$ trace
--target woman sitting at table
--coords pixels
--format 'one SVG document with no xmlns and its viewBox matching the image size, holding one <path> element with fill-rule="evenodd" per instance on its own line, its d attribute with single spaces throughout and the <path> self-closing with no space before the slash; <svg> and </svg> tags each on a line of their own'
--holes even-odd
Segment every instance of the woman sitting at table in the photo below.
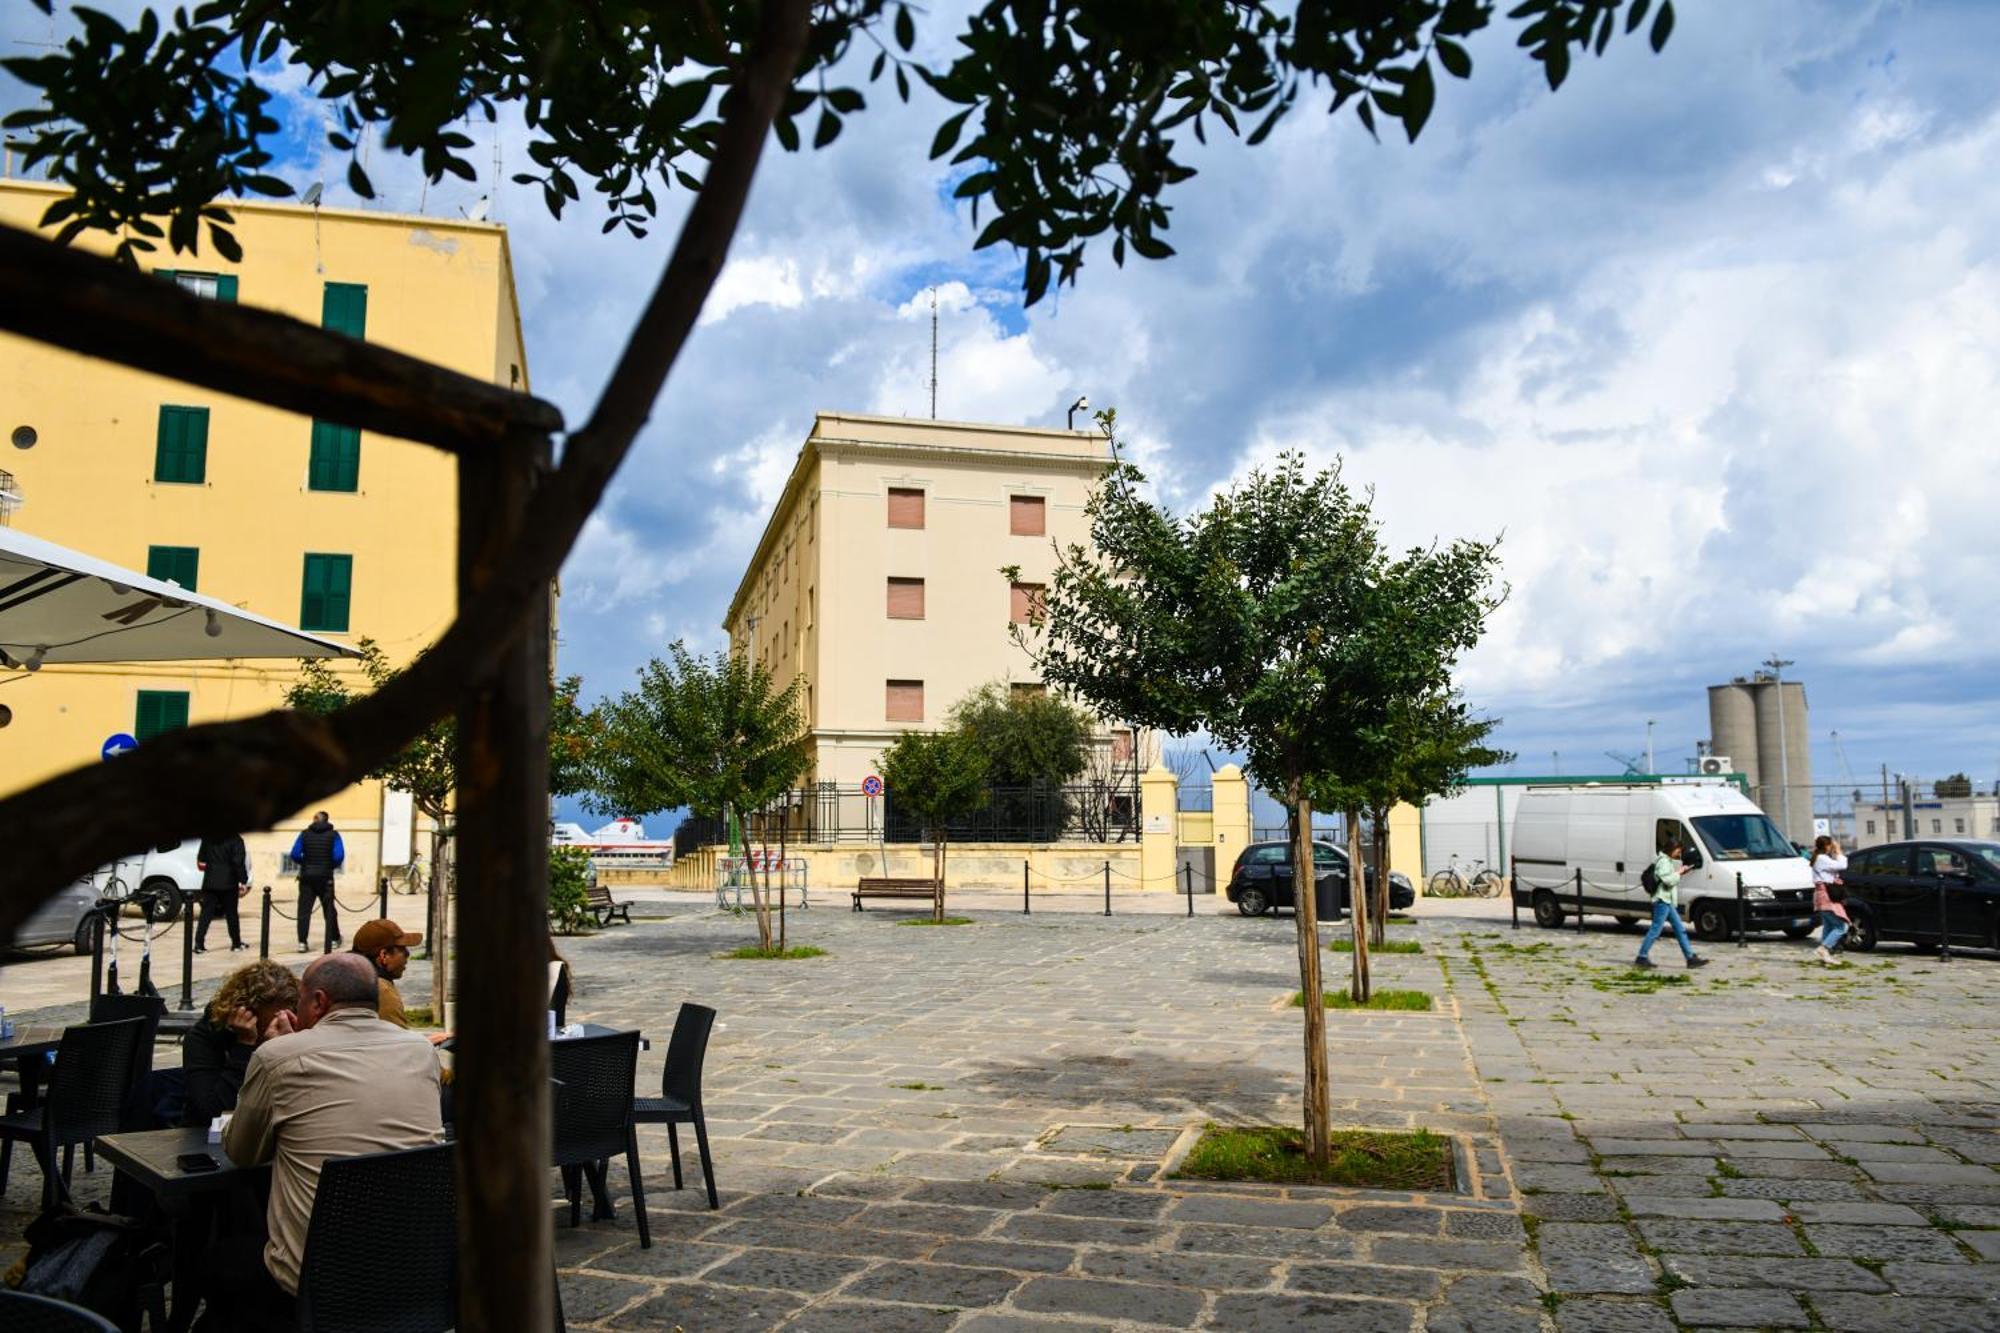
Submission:
<svg viewBox="0 0 2000 1333">
<path fill-rule="evenodd" d="M 185 1126 L 206 1126 L 219 1114 L 233 1110 L 253 1051 L 278 1012 L 294 1010 L 299 1000 L 299 983 L 289 969 L 266 958 L 239 969 L 224 980 L 201 1019 L 184 1036 L 182 1065 L 185 1082 L 185 1104 L 181 1122 Z"/>
</svg>

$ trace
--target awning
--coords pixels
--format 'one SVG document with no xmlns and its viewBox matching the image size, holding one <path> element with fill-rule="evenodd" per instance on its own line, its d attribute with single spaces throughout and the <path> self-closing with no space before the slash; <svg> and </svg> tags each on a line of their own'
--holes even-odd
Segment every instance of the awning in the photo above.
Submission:
<svg viewBox="0 0 2000 1333">
<path fill-rule="evenodd" d="M 352 648 L 38 538 L 0 526 L 0 667 L 36 668 L 44 664 L 359 656 Z"/>
</svg>

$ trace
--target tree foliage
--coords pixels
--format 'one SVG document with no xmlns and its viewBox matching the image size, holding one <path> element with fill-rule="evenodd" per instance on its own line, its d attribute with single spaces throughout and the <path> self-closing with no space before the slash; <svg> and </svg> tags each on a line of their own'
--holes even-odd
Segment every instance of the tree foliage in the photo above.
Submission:
<svg viewBox="0 0 2000 1333">
<path fill-rule="evenodd" d="M 882 753 L 881 766 L 890 801 L 916 818 L 934 844 L 934 878 L 939 887 L 936 902 L 936 918 L 942 921 L 949 821 L 976 812 L 987 799 L 989 777 L 984 750 L 965 730 L 956 727 L 936 732 L 906 731 Z"/>
<path fill-rule="evenodd" d="M 1002 682 L 991 682 L 966 695 L 950 710 L 950 721 L 981 754 L 988 782 L 998 787 L 1061 786 L 1085 771 L 1093 736 L 1093 720 L 1080 708 L 1043 690 L 1017 690 Z"/>
<path fill-rule="evenodd" d="M 165 18 L 148 8 L 131 23 L 76 5 L 81 31 L 56 52 L 4 61 L 44 102 L 7 118 L 8 130 L 29 132 L 26 159 L 77 190 L 49 211 L 68 239 L 86 228 L 120 232 L 119 253 L 196 250 L 202 229 L 226 258 L 238 255 L 221 195 L 288 197 L 293 186 L 273 173 L 272 145 L 282 133 L 272 89 L 299 84 L 324 104 L 329 150 L 347 160 L 347 182 L 364 198 L 374 193 L 361 156 L 367 136 L 417 160 L 428 179 L 477 178 L 467 126 L 517 104 L 527 125 L 530 166 L 513 180 L 538 187 L 554 215 L 591 188 L 616 226 L 642 236 L 671 187 L 698 191 L 762 8 L 748 0 L 665 6 L 636 0 L 484 0 L 458 5 L 297 0 L 207 0 Z M 1186 153 L 1215 127 L 1259 144 L 1311 89 L 1335 112 L 1350 108 L 1370 134 L 1392 121 L 1413 141 L 1432 116 L 1441 76 L 1470 77 L 1469 38 L 1494 23 L 1495 0 L 1300 0 L 1293 4 L 1207 0 L 1069 0 L 1033 5 L 987 0 L 968 16 L 949 63 L 935 69 L 913 60 L 920 10 L 889 0 L 817 0 L 797 73 L 773 129 L 786 149 L 828 146 L 868 100 L 856 81 L 890 80 L 904 101 L 921 82 L 946 105 L 930 151 L 960 170 L 954 196 L 972 201 L 980 247 L 1006 243 L 1021 251 L 1027 303 L 1078 276 L 1091 240 L 1109 235 L 1112 260 L 1171 256 L 1169 189 L 1196 175 Z M 1674 27 L 1672 0 L 1522 0 L 1508 11 L 1516 40 L 1559 88 L 1577 55 L 1604 51 L 1617 33 L 1645 25 L 1657 51 Z"/>
</svg>

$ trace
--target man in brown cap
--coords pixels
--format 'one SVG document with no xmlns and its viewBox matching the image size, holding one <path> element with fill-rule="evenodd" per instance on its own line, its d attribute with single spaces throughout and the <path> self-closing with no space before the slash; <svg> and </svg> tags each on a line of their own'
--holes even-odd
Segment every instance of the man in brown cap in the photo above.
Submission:
<svg viewBox="0 0 2000 1333">
<path fill-rule="evenodd" d="M 409 1026 L 396 983 L 403 975 L 410 957 L 410 949 L 423 941 L 421 933 L 404 932 L 394 920 L 378 919 L 364 923 L 353 934 L 352 951 L 371 961 L 378 980 L 377 1015 L 382 1020 L 404 1028 Z"/>
</svg>

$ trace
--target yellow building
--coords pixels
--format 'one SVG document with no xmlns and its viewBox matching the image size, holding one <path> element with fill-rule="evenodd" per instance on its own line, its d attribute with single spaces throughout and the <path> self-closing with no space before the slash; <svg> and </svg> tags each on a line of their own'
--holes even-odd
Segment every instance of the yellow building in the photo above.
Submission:
<svg viewBox="0 0 2000 1333">
<path fill-rule="evenodd" d="M 0 401 L 6 404 L 14 527 L 347 643 L 369 636 L 399 665 L 435 640 L 454 615 L 456 505 L 454 460 L 436 449 L 334 426 L 0 334 Z M 506 232 L 494 224 L 348 210 L 231 202 L 244 259 L 233 265 L 207 249 L 199 259 L 164 256 L 152 260 L 161 276 L 201 295 L 269 308 L 365 338 L 458 371 L 526 391 L 528 380 Z M 0 791 L 16 790 L 97 758 L 104 738 L 125 731 L 144 739 L 174 726 L 248 716 L 280 704 L 297 665 L 267 661 L 51 667 L 3 679 L 13 721 L 0 736 Z M 373 892 L 385 802 L 379 783 L 362 783 L 322 803 L 346 837 L 343 901 Z M 31 230 L 61 190 L 44 183 L 0 180 L 0 223 Z M 250 840 L 254 881 L 273 882 L 301 818 Z M 96 233 L 79 243 L 110 249 Z M 353 663 L 334 664 L 358 681 Z"/>
<path fill-rule="evenodd" d="M 804 711 L 813 736 L 813 780 L 852 787 L 875 770 L 882 750 L 904 730 L 939 726 L 964 695 L 995 679 L 1026 689 L 1040 686 L 1029 657 L 1010 637 L 1054 572 L 1054 545 L 1086 541 L 1085 503 L 1112 461 L 1106 437 L 1090 432 L 819 412 L 723 622 L 733 647 L 769 666 L 779 687 L 804 674 Z M 1131 761 L 1132 733 L 1113 727 L 1103 739 L 1121 766 Z M 1019 566 L 1012 582 L 1000 570 Z"/>
</svg>

